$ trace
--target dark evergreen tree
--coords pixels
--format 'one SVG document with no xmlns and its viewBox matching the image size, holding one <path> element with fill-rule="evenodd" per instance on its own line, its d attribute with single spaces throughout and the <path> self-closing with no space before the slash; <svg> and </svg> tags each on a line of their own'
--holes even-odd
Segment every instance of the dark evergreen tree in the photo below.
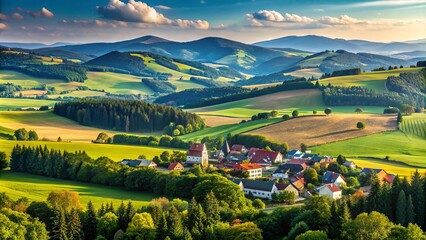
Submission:
<svg viewBox="0 0 426 240">
<path fill-rule="evenodd" d="M 425 211 L 425 194 L 423 190 L 423 185 L 421 177 L 417 169 L 413 176 L 412 176 L 410 193 L 412 197 L 412 202 L 414 207 L 415 213 L 415 223 L 419 226 L 425 226 L 425 215 L 423 214 Z"/>
<path fill-rule="evenodd" d="M 73 208 L 68 215 L 67 228 L 67 235 L 69 240 L 83 240 L 84 238 L 84 234 L 82 230 L 82 226 L 81 224 L 79 215 L 77 210 Z"/>
<path fill-rule="evenodd" d="M 333 239 L 338 239 L 340 235 L 340 231 L 341 227 L 339 224 L 338 220 L 339 218 L 339 208 L 337 202 L 334 200 L 333 199 L 331 206 L 331 217 L 332 221 L 338 221 L 330 225 L 328 230 L 329 236 Z"/>
<path fill-rule="evenodd" d="M 220 221 L 220 214 L 219 203 L 213 192 L 210 192 L 210 193 L 206 195 L 204 207 L 206 216 L 207 217 L 206 226 L 207 227 L 212 225 Z"/>
<path fill-rule="evenodd" d="M 406 212 L 407 208 L 406 201 L 406 196 L 404 190 L 401 190 L 401 191 L 398 197 L 397 201 L 396 218 L 396 222 L 404 226 L 408 225 L 407 224 L 406 217 L 407 217 Z"/>
<path fill-rule="evenodd" d="M 168 236 L 172 236 L 170 237 L 174 240 L 179 240 L 183 238 L 184 236 L 184 231 L 185 231 L 184 227 L 180 214 L 177 209 L 174 206 L 170 209 L 169 214 L 169 221 L 168 226 L 170 226 Z"/>
<path fill-rule="evenodd" d="M 159 223 L 157 225 L 157 239 L 164 239 L 168 236 L 169 232 L 167 220 L 166 214 L 167 213 L 163 212 L 160 219 Z"/>
<path fill-rule="evenodd" d="M 67 235 L 68 230 L 67 229 L 67 225 L 66 221 L 65 214 L 62 210 L 58 208 L 54 208 L 53 211 L 53 222 L 52 226 L 51 239 L 54 240 L 67 240 L 69 239 Z"/>
<path fill-rule="evenodd" d="M 392 184 L 390 196 L 390 199 L 392 199 L 391 204 L 391 211 L 390 220 L 395 222 L 396 221 L 396 217 L 397 201 L 394 200 L 398 199 L 398 197 L 401 190 L 402 190 L 401 183 L 399 176 L 397 175 L 394 179 L 393 183 Z"/>
<path fill-rule="evenodd" d="M 382 201 L 381 196 L 381 185 L 379 180 L 375 174 L 373 174 L 372 179 L 371 186 L 371 190 L 366 200 L 366 204 L 367 208 L 366 210 L 370 213 L 373 211 L 379 211 L 380 206 Z"/>
<path fill-rule="evenodd" d="M 85 239 L 90 240 L 94 240 L 97 236 L 97 221 L 98 223 L 96 212 L 93 205 L 91 201 L 89 201 L 85 215 L 83 223 L 83 229 L 85 237 Z"/>
<path fill-rule="evenodd" d="M 406 218 L 407 224 L 416 222 L 415 221 L 415 217 L 414 206 L 413 204 L 411 195 L 408 195 L 406 203 L 406 208 L 407 206 L 406 213 Z"/>
<path fill-rule="evenodd" d="M 118 228 L 124 231 L 127 229 L 128 222 L 127 221 L 125 216 L 126 210 L 126 208 L 123 202 L 122 201 L 118 209 L 116 214 L 118 218 Z"/>
</svg>

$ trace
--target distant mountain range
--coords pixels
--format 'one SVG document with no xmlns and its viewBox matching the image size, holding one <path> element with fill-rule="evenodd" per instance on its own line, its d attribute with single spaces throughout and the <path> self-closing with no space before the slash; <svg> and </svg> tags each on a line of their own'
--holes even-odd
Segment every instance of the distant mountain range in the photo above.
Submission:
<svg viewBox="0 0 426 240">
<path fill-rule="evenodd" d="M 309 35 L 305 36 L 290 36 L 256 43 L 253 45 L 269 48 L 291 48 L 300 49 L 308 51 L 317 52 L 328 50 L 343 50 L 353 52 L 365 52 L 383 54 L 389 55 L 401 52 L 424 50 L 426 49 L 426 39 L 404 42 L 392 42 L 390 43 L 374 42 L 362 40 L 356 40 L 334 39 L 326 37 L 313 35 Z"/>
<path fill-rule="evenodd" d="M 114 51 L 125 52 L 149 52 L 168 57 L 182 59 L 204 63 L 211 63 L 225 65 L 242 72 L 254 75 L 265 75 L 291 69 L 312 68 L 319 68 L 324 72 L 330 72 L 337 70 L 358 67 L 364 70 L 369 70 L 379 67 L 386 67 L 390 65 L 401 65 L 408 66 L 426 57 L 426 39 L 407 42 L 384 43 L 359 40 L 334 39 L 320 36 L 311 35 L 302 37 L 292 36 L 252 44 L 248 44 L 217 37 L 209 37 L 187 42 L 177 42 L 154 36 L 144 36 L 139 38 L 116 42 L 106 43 L 102 42 L 98 43 L 77 44 L 57 43 L 50 45 L 35 43 L 0 43 L 1 46 L 25 49 L 42 55 L 76 59 L 86 62 L 90 60 Z M 378 54 L 382 52 L 384 56 Z"/>
</svg>

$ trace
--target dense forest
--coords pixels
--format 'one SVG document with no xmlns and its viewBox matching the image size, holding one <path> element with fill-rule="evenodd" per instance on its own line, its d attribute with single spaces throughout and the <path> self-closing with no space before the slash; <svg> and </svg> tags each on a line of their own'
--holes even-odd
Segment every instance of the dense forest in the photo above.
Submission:
<svg viewBox="0 0 426 240">
<path fill-rule="evenodd" d="M 176 108 L 143 102 L 127 100 L 76 100 L 78 101 L 56 103 L 54 109 L 54 113 L 71 119 L 81 124 L 89 126 L 94 126 L 106 129 L 111 129 L 128 132 L 149 131 L 158 131 L 162 130 L 171 123 L 184 126 L 188 129 L 195 131 L 205 128 L 205 122 L 198 116 L 194 114 L 186 112 Z"/>
<path fill-rule="evenodd" d="M 359 68 L 352 68 L 354 69 L 349 69 L 333 71 L 331 75 L 331 77 L 343 76 L 354 75 L 358 75 L 362 73 L 361 69 Z"/>
<path fill-rule="evenodd" d="M 160 93 L 172 93 L 176 91 L 177 87 L 171 83 L 166 81 L 156 80 L 146 78 L 142 78 L 142 80 L 141 81 L 155 92 Z"/>
<path fill-rule="evenodd" d="M 85 63 L 85 65 L 90 66 L 96 66 L 113 68 L 120 69 L 127 71 L 132 74 L 140 76 L 150 76 L 152 75 L 145 70 L 146 66 L 142 58 L 131 56 L 131 53 L 122 53 L 117 51 L 113 51 L 102 56 L 91 60 Z"/>
<path fill-rule="evenodd" d="M 218 98 L 206 99 L 202 99 L 198 102 L 191 102 L 186 104 L 184 108 L 192 108 L 201 107 L 219 104 L 229 102 L 250 98 L 278 92 L 291 90 L 304 89 L 312 89 L 316 86 L 311 82 L 307 81 L 304 77 L 300 79 L 298 79 L 291 81 L 287 81 L 282 84 L 275 86 L 259 89 L 255 88 L 250 91 L 245 91 L 240 93 L 230 94 L 226 96 Z"/>
<path fill-rule="evenodd" d="M 168 95 L 159 97 L 155 101 L 155 103 L 170 105 L 175 106 L 182 106 L 188 104 L 194 104 L 206 100 L 225 97 L 227 96 L 239 94 L 246 93 L 250 92 L 251 90 L 247 88 L 237 87 L 222 87 L 220 88 L 197 88 L 189 89 L 175 93 L 172 93 Z"/>
<path fill-rule="evenodd" d="M 222 87 L 228 85 L 228 84 L 223 82 L 215 81 L 212 79 L 199 78 L 195 77 L 191 77 L 190 80 L 191 81 L 198 84 L 202 85 L 209 88 L 212 87 Z"/>
<path fill-rule="evenodd" d="M 419 73 L 401 73 L 398 77 L 392 76 L 387 78 L 386 86 L 389 91 L 399 92 L 397 93 L 405 94 L 411 97 L 416 102 L 415 106 L 420 109 L 425 107 L 426 99 L 426 69 L 422 69 Z"/>
<path fill-rule="evenodd" d="M 32 54 L 20 53 L 12 53 L 8 51 L 0 51 L 0 70 L 11 70 L 20 72 L 36 77 L 54 79 L 59 79 L 64 80 L 68 82 L 84 82 L 87 78 L 86 73 L 86 69 L 79 64 L 69 62 L 64 64 L 56 64 L 48 65 L 42 64 L 40 57 Z"/>
</svg>

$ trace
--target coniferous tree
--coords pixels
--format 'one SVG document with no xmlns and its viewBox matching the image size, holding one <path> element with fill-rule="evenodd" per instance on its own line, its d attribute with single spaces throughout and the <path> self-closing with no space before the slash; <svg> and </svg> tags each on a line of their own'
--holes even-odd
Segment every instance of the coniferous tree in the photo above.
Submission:
<svg viewBox="0 0 426 240">
<path fill-rule="evenodd" d="M 385 214 L 389 219 L 391 215 L 391 200 L 390 195 L 391 197 L 391 192 L 390 185 L 386 184 L 384 184 L 381 186 L 380 195 L 381 203 L 379 206 L 379 212 Z"/>
<path fill-rule="evenodd" d="M 340 229 L 341 227 L 338 222 L 339 216 L 339 208 L 337 202 L 338 201 L 333 200 L 331 206 L 331 219 L 337 221 L 329 226 L 329 232 L 328 230 L 329 236 L 333 239 L 338 239 L 340 235 Z"/>
<path fill-rule="evenodd" d="M 381 193 L 381 185 L 379 180 L 375 174 L 374 173 L 371 184 L 371 190 L 366 200 L 367 204 L 367 210 L 370 214 L 373 211 L 378 211 L 382 200 L 380 197 Z"/>
<path fill-rule="evenodd" d="M 407 224 L 406 219 L 406 212 L 407 208 L 406 203 L 406 196 L 404 190 L 401 190 L 401 191 L 398 197 L 397 201 L 396 218 L 396 222 L 404 226 L 408 225 Z"/>
<path fill-rule="evenodd" d="M 66 240 L 70 239 L 67 237 L 67 225 L 66 221 L 65 214 L 61 209 L 55 207 L 53 210 L 53 221 L 52 228 L 51 239 L 56 240 Z"/>
<path fill-rule="evenodd" d="M 391 211 L 390 220 L 395 222 L 396 221 L 396 217 L 397 201 L 394 200 L 398 199 L 399 194 L 402 189 L 401 186 L 401 181 L 398 175 L 394 178 L 394 180 L 392 184 L 390 196 L 390 199 L 392 199 L 391 204 Z"/>
<path fill-rule="evenodd" d="M 119 229 L 120 229 L 124 231 L 128 228 L 127 227 L 128 223 L 125 216 L 126 208 L 123 202 L 122 201 L 118 209 L 116 214 L 118 217 L 118 224 Z"/>
<path fill-rule="evenodd" d="M 125 218 L 127 223 L 130 223 L 132 219 L 136 212 L 133 206 L 131 201 L 129 201 L 127 205 L 127 207 L 125 213 Z"/>
<path fill-rule="evenodd" d="M 191 236 L 191 232 L 187 229 L 189 228 L 185 228 L 184 233 L 184 239 L 187 240 L 192 240 L 194 239 L 192 235 Z M 197 239 L 196 237 L 195 239 Z"/>
<path fill-rule="evenodd" d="M 184 235 L 184 227 L 180 214 L 177 209 L 173 206 L 172 207 L 169 212 L 169 221 L 168 226 L 172 226 L 169 229 L 169 237 L 170 235 L 172 239 L 182 239 Z"/>
<path fill-rule="evenodd" d="M 425 194 L 423 190 L 423 186 L 421 176 L 417 169 L 416 171 L 412 176 L 411 185 L 411 189 L 410 193 L 412 197 L 412 202 L 414 207 L 415 213 L 415 223 L 419 226 L 425 226 L 425 214 L 421 214 L 425 212 L 425 200 L 426 202 Z"/>
<path fill-rule="evenodd" d="M 166 238 L 169 233 L 168 225 L 167 220 L 166 214 L 164 211 L 161 216 L 160 220 L 157 226 L 157 239 L 162 239 Z"/>
<path fill-rule="evenodd" d="M 219 203 L 213 192 L 210 192 L 210 193 L 206 195 L 205 202 L 205 207 L 204 205 L 205 212 L 207 219 L 206 224 L 207 226 L 206 227 L 210 226 L 220 221 L 220 214 Z"/>
<path fill-rule="evenodd" d="M 83 224 L 83 230 L 85 235 L 85 239 L 90 240 L 94 240 L 97 236 L 97 217 L 96 212 L 93 205 L 91 201 L 89 201 L 85 215 L 84 221 Z"/>
<path fill-rule="evenodd" d="M 407 224 L 416 222 L 415 221 L 415 217 L 414 206 L 413 204 L 411 195 L 408 195 L 406 203 L 407 210 L 406 211 L 406 220 Z"/>
<path fill-rule="evenodd" d="M 401 183 L 401 187 L 404 192 L 405 194 L 406 192 L 406 194 L 411 192 L 410 189 L 411 191 L 411 186 L 409 182 L 407 177 L 405 176 L 402 181 Z"/>
<path fill-rule="evenodd" d="M 80 218 L 76 209 L 72 208 L 68 216 L 68 224 L 67 231 L 68 229 L 67 235 L 69 240 L 83 240 L 84 238 L 84 234 L 82 230 L 82 226 L 80 220 Z"/>
<path fill-rule="evenodd" d="M 105 215 L 106 211 L 106 208 L 102 202 L 101 207 L 98 211 L 98 215 L 97 213 L 98 218 L 103 217 L 101 216 Z M 108 206 L 108 203 L 107 204 Z"/>
</svg>

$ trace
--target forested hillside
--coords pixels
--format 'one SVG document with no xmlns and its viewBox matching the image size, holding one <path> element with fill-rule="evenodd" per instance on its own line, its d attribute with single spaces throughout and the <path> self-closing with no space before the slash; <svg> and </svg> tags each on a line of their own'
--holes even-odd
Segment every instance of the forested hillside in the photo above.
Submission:
<svg viewBox="0 0 426 240">
<path fill-rule="evenodd" d="M 181 125 L 192 130 L 190 132 L 202 129 L 206 126 L 201 118 L 194 114 L 186 112 L 176 108 L 154 104 L 150 104 L 145 102 L 124 100 L 80 100 L 78 101 L 57 103 L 54 108 L 54 113 L 74 120 L 81 124 L 91 126 L 128 132 L 153 131 L 158 131 L 162 130 L 172 122 L 177 126 Z"/>
</svg>

